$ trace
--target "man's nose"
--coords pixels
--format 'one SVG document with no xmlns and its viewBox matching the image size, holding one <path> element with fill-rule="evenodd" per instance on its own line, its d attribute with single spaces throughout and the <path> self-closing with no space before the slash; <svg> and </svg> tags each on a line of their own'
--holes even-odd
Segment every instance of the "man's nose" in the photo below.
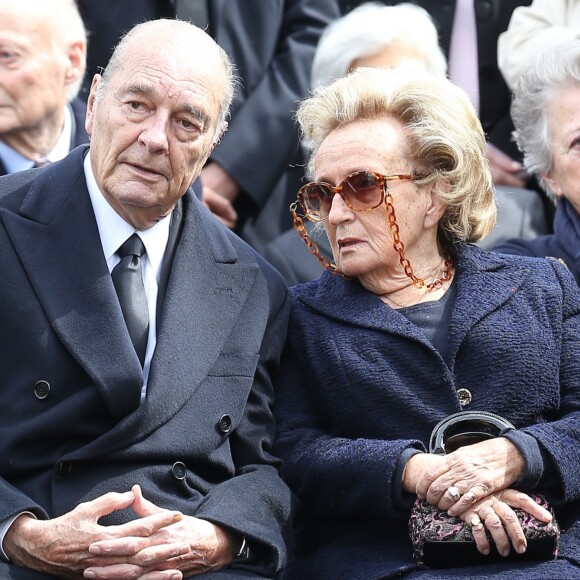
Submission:
<svg viewBox="0 0 580 580">
<path fill-rule="evenodd" d="M 149 117 L 144 123 L 143 129 L 140 134 L 139 139 L 142 144 L 146 147 L 149 152 L 168 152 L 168 142 L 169 120 L 167 115 L 158 112 Z"/>
<path fill-rule="evenodd" d="M 329 222 L 334 225 L 350 220 L 353 216 L 353 211 L 346 203 L 343 198 L 339 193 L 335 193 L 333 198 L 331 204 L 330 210 L 328 216 Z"/>
</svg>

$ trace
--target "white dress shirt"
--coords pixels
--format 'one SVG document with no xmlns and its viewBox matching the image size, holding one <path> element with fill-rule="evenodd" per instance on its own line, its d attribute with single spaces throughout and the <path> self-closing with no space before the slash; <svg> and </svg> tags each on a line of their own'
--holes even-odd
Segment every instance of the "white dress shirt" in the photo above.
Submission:
<svg viewBox="0 0 580 580">
<path fill-rule="evenodd" d="M 85 157 L 84 164 L 84 169 L 87 186 L 96 219 L 104 255 L 110 272 L 120 260 L 116 253 L 118 249 L 135 231 L 142 240 L 146 250 L 145 259 L 141 261 L 143 278 L 149 313 L 149 327 L 148 340 L 143 369 L 144 380 L 141 396 L 141 402 L 145 397 L 150 365 L 156 343 L 156 312 L 158 287 L 162 263 L 169 236 L 170 216 L 165 217 L 147 230 L 137 231 L 118 214 L 108 203 L 97 185 L 92 169 L 89 152 Z"/>
</svg>

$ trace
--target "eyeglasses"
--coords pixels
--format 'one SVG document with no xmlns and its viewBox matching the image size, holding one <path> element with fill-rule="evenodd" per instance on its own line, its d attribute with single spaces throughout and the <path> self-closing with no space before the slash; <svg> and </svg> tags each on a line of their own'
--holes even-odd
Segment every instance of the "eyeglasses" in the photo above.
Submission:
<svg viewBox="0 0 580 580">
<path fill-rule="evenodd" d="M 337 192 L 345 202 L 353 211 L 370 211 L 382 204 L 385 198 L 385 193 L 388 181 L 413 181 L 424 178 L 424 175 L 401 174 L 386 176 L 366 171 L 357 171 L 347 176 L 341 183 L 334 187 L 324 182 L 312 182 L 305 185 L 298 192 L 298 199 L 307 218 L 311 221 L 317 222 L 327 220 L 334 196 Z"/>
</svg>

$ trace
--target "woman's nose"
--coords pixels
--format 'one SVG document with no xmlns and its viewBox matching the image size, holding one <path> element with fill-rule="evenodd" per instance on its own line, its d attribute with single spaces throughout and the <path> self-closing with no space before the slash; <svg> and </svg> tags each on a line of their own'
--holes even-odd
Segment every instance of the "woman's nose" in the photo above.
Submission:
<svg viewBox="0 0 580 580">
<path fill-rule="evenodd" d="M 331 203 L 330 210 L 328 216 L 329 222 L 334 225 L 336 225 L 342 222 L 347 221 L 353 218 L 353 210 L 348 206 L 343 198 L 339 193 L 335 193 Z"/>
</svg>

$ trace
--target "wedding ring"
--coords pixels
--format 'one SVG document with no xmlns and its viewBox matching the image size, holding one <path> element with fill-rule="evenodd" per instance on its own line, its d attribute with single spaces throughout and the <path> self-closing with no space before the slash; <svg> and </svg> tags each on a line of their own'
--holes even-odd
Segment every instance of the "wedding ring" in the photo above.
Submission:
<svg viewBox="0 0 580 580">
<path fill-rule="evenodd" d="M 456 502 L 461 498 L 461 494 L 458 488 L 454 486 L 451 486 L 447 488 L 446 492 L 451 499 L 455 502 Z"/>
</svg>

